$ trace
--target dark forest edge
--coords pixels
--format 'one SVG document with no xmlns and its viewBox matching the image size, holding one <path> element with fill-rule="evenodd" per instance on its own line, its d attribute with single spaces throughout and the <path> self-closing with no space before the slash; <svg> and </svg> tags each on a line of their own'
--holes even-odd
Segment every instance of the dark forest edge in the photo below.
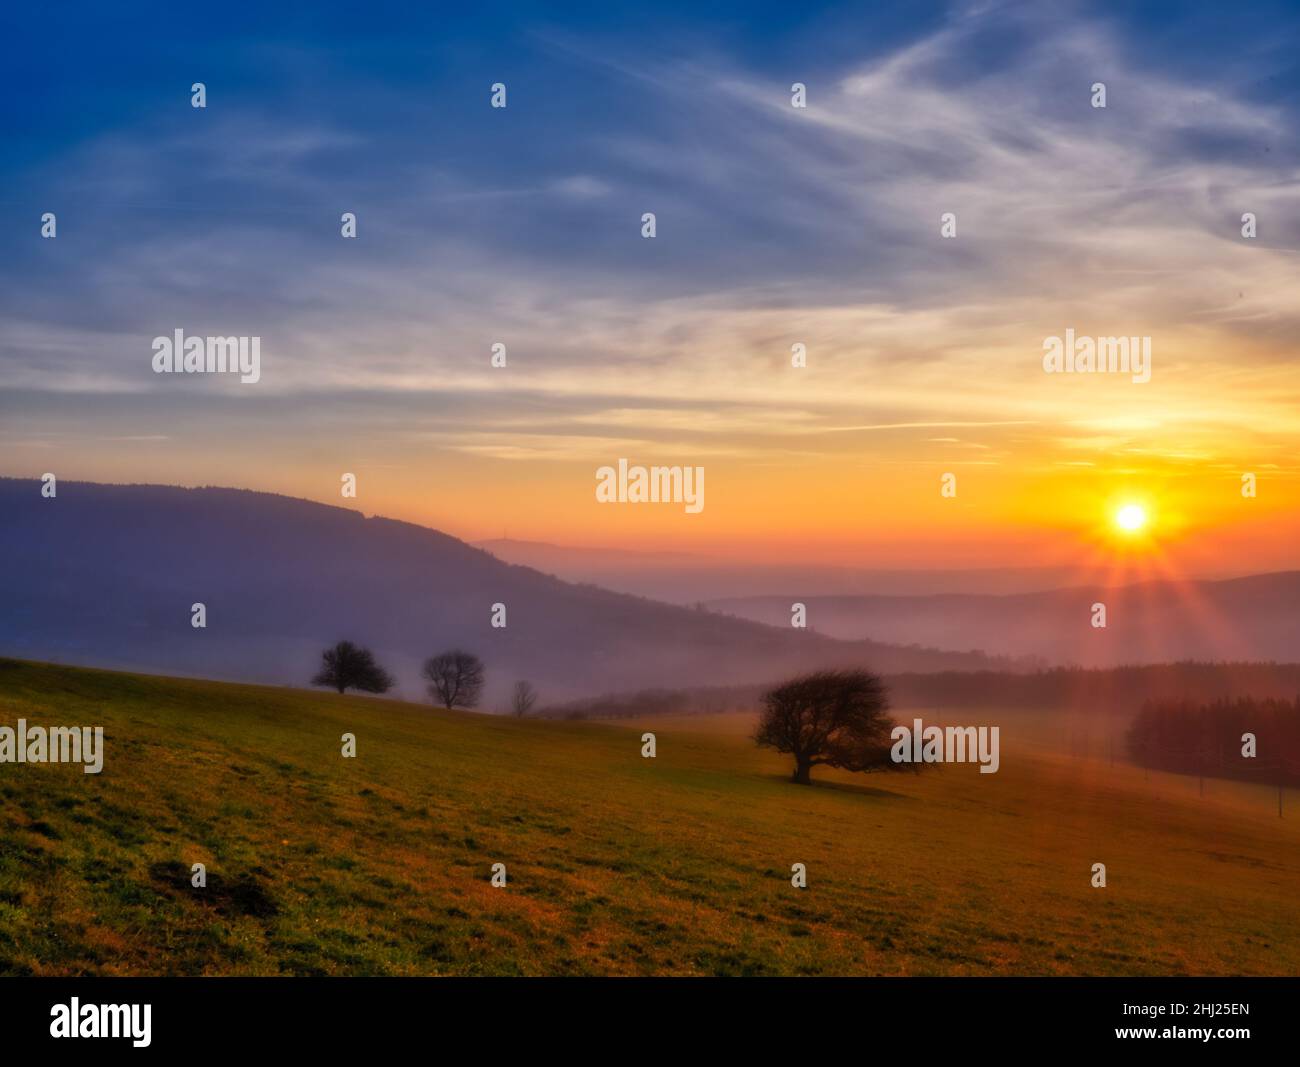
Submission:
<svg viewBox="0 0 1300 1067">
<path fill-rule="evenodd" d="M 1135 716 L 1148 701 L 1175 700 L 1209 701 L 1241 698 L 1292 700 L 1300 690 L 1300 663 L 1212 662 L 1187 662 L 1107 668 L 1056 667 L 1029 673 L 986 671 L 884 674 L 891 705 L 897 708 L 999 708 Z M 551 718 L 588 719 L 616 719 L 652 714 L 714 714 L 755 710 L 768 685 L 645 689 L 544 706 L 534 714 Z"/>
<path fill-rule="evenodd" d="M 1280 786 L 1300 785 L 1300 696 L 1294 700 L 1242 698 L 1201 702 L 1187 699 L 1152 701 L 1143 706 L 1130 727 L 1127 740 L 1130 757 L 1139 765 L 1182 774 L 1233 779 Z"/>
</svg>

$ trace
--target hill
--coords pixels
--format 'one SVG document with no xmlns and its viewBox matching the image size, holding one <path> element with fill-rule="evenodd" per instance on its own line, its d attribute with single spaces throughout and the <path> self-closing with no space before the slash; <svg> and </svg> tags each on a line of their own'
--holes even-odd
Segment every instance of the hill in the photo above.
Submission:
<svg viewBox="0 0 1300 1067">
<path fill-rule="evenodd" d="M 500 538 L 474 542 L 505 562 L 528 566 L 571 582 L 594 583 L 604 588 L 691 606 L 703 601 L 781 593 L 789 588 L 801 591 L 798 597 L 862 594 L 921 595 L 935 593 L 1027 592 L 1061 587 L 1074 572 L 1064 568 L 880 569 L 824 563 L 813 557 L 806 562 L 756 563 L 703 554 L 599 548 Z"/>
<path fill-rule="evenodd" d="M 1221 580 L 1149 581 L 1114 587 L 1086 586 L 1011 595 L 965 594 L 916 596 L 752 597 L 712 600 L 709 607 L 746 619 L 773 624 L 789 616 L 791 598 L 807 603 L 809 627 L 841 639 L 871 639 L 887 633 L 894 642 L 917 642 L 947 648 L 975 649 L 1013 657 L 1034 657 L 1051 663 L 1093 666 L 1197 660 L 1300 661 L 1300 570 Z M 1101 629 L 1091 627 L 1091 606 L 1099 601 L 1107 606 L 1107 626 Z"/>
<path fill-rule="evenodd" d="M 1300 892 L 1300 828 L 1250 786 L 1211 782 L 1203 799 L 1188 780 L 1064 755 L 1039 742 L 1042 716 L 1005 722 L 1000 773 L 980 776 L 971 765 L 880 778 L 823 773 L 813 789 L 790 786 L 782 758 L 751 746 L 736 715 L 721 721 L 657 719 L 658 758 L 640 758 L 641 730 L 648 728 L 503 719 L 350 696 L 96 671 L 0 660 L 0 724 L 103 725 L 107 757 L 99 776 L 68 765 L 0 764 L 0 974 L 1294 974 L 1300 967 L 1295 901 Z M 1091 864 L 1107 863 L 1109 888 L 1089 888 Z M 808 889 L 790 886 L 793 862 L 807 864 Z M 208 888 L 190 887 L 191 864 L 207 865 Z M 342 733 L 356 734 L 357 758 L 340 758 Z M 506 864 L 508 885 L 490 886 L 491 864 Z"/>
<path fill-rule="evenodd" d="M 9 564 L 0 570 L 0 653 L 102 666 L 258 682 L 305 684 L 317 668 L 321 648 L 341 638 L 369 644 L 398 676 L 404 695 L 420 697 L 419 664 L 433 653 L 458 645 L 480 654 L 489 666 L 488 706 L 503 704 L 515 678 L 531 679 L 549 700 L 654 684 L 726 684 L 761 681 L 813 666 L 853 664 L 900 670 L 973 669 L 990 664 L 986 657 L 831 638 L 764 625 L 565 582 L 522 566 L 512 566 L 439 531 L 298 499 L 242 490 L 59 482 L 57 498 L 44 499 L 36 482 L 0 478 L 0 553 Z M 191 628 L 193 603 L 206 605 L 207 628 Z M 507 605 L 506 628 L 490 626 L 494 603 Z"/>
</svg>

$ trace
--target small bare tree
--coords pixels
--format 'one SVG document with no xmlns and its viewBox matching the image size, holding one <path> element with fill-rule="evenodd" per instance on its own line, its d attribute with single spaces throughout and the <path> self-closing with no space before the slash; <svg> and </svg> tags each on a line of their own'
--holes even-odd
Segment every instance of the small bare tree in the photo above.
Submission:
<svg viewBox="0 0 1300 1067">
<path fill-rule="evenodd" d="M 512 699 L 512 709 L 515 717 L 524 717 L 530 713 L 538 700 L 537 691 L 531 683 L 525 680 L 515 682 Z"/>
<path fill-rule="evenodd" d="M 421 673 L 429 683 L 428 689 L 430 696 L 448 710 L 455 708 L 472 708 L 478 705 L 485 678 L 485 668 L 483 663 L 475 654 L 455 649 L 426 659 Z"/>
</svg>

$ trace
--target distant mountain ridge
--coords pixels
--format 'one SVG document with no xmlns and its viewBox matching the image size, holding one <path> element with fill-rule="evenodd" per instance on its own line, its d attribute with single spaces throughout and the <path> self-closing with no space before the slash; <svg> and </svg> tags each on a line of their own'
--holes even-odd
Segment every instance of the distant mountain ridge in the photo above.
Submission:
<svg viewBox="0 0 1300 1067">
<path fill-rule="evenodd" d="M 1300 570 L 1217 580 L 1149 581 L 1106 588 L 1086 586 L 1010 595 L 946 594 L 923 596 L 806 597 L 809 627 L 842 639 L 869 639 L 887 631 L 894 642 L 922 641 L 941 647 L 973 649 L 1015 657 L 1037 657 L 1053 663 L 1097 667 L 1185 660 L 1300 661 Z M 708 607 L 754 621 L 775 622 L 790 608 L 788 596 L 713 599 Z M 1092 626 L 1093 604 L 1106 605 L 1106 628 Z"/>
<path fill-rule="evenodd" d="M 863 665 L 894 672 L 992 667 L 988 657 L 867 641 L 841 641 L 783 626 L 771 626 L 566 582 L 495 557 L 436 530 L 295 498 L 237 489 L 59 482 L 56 498 L 44 499 L 37 480 L 0 478 L 0 546 L 7 564 L 0 573 L 0 654 L 171 674 L 301 685 L 312 677 L 323 646 L 344 637 L 370 646 L 398 677 L 400 695 L 420 698 L 419 665 L 427 655 L 456 645 L 480 654 L 489 667 L 488 705 L 504 706 L 506 692 L 517 677 L 534 681 L 547 701 L 644 686 L 754 683 L 819 666 Z M 489 620 L 494 603 L 506 604 L 507 627 L 493 630 Z M 191 605 L 205 604 L 207 628 L 191 627 Z"/>
<path fill-rule="evenodd" d="M 562 545 L 502 537 L 474 542 L 505 562 L 527 566 L 571 582 L 591 583 L 616 591 L 688 605 L 727 598 L 771 595 L 797 588 L 799 600 L 809 596 L 894 594 L 910 596 L 937 593 L 999 593 L 1044 591 L 1065 585 L 1075 570 L 1061 567 L 1010 567 L 975 569 L 884 569 L 823 562 L 814 553 L 801 561 L 759 563 L 706 554 Z"/>
</svg>

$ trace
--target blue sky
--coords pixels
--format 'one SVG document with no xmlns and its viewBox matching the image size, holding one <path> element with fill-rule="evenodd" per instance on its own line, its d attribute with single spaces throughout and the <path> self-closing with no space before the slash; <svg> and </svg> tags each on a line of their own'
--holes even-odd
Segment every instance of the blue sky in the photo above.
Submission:
<svg viewBox="0 0 1300 1067">
<path fill-rule="evenodd" d="M 1062 129 L 1081 129 L 1098 117 L 1077 107 L 1080 85 L 1111 78 L 1110 142 L 1151 134 L 1150 112 L 1134 115 L 1127 83 L 1159 79 L 1187 93 L 1197 88 L 1293 119 L 1300 96 L 1296 16 L 1283 5 L 909 5 L 655 5 L 654 11 L 614 5 L 505 5 L 479 17 L 412 12 L 413 4 L 302 5 L 295 16 L 235 6 L 207 16 L 189 8 L 141 7 L 134 17 L 77 5 L 6 17 L 4 203 L 9 214 L 6 289 L 48 265 L 48 251 L 19 236 L 32 212 L 62 207 L 64 234 L 88 254 L 56 265 L 61 282 L 94 300 L 90 257 L 110 257 L 151 241 L 207 240 L 217 230 L 261 242 L 267 271 L 315 255 L 313 241 L 332 242 L 341 205 L 359 212 L 373 266 L 394 250 L 471 249 L 522 269 L 563 267 L 587 285 L 612 280 L 668 294 L 786 280 L 796 256 L 812 291 L 898 283 L 907 270 L 930 268 L 907 223 L 863 212 L 852 235 L 826 196 L 828 174 L 857 170 L 864 192 L 875 179 L 957 176 L 972 162 L 921 125 L 915 145 L 879 139 L 869 155 L 858 144 L 773 122 L 755 97 L 767 92 L 778 102 L 795 80 L 809 84 L 813 108 L 832 108 L 844 79 L 875 62 L 943 40 L 909 80 L 958 99 L 1006 79 L 1006 114 L 1055 119 Z M 1163 128 L 1163 163 L 1231 160 L 1282 175 L 1295 166 L 1295 142 L 1237 125 L 1226 112 L 1199 129 Z M 661 216 L 661 239 L 652 253 L 623 239 L 628 220 L 651 208 Z M 486 110 L 488 84 L 507 81 L 512 105 L 501 113 Z M 205 81 L 212 101 L 205 113 L 185 107 L 192 81 Z M 82 315 L 133 314 L 118 295 L 108 309 L 78 304 Z M 242 298 L 270 297 L 264 276 L 253 274 Z"/>
<path fill-rule="evenodd" d="M 1300 16 L 1283 4 L 992 4 L 502 5 L 471 16 L 376 3 L 350 7 L 321 3 L 284 10 L 158 6 L 7 9 L 0 24 L 5 139 L 0 216 L 0 430 L 12 473 L 35 473 L 56 460 L 83 477 L 255 484 L 311 497 L 312 467 L 430 470 L 467 484 L 526 477 L 495 464 L 579 464 L 663 446 L 756 466 L 830 462 L 851 443 L 887 466 L 931 463 L 929 436 L 866 441 L 878 426 L 950 426 L 965 463 L 1071 462 L 1070 450 L 1131 447 L 1138 429 L 1173 456 L 1182 441 L 1204 458 L 1227 425 L 1265 435 L 1269 461 L 1296 443 L 1284 431 L 1295 330 Z M 1045 396 L 1035 357 L 1042 337 L 1065 328 L 1157 335 L 1166 375 L 1147 395 Z M 225 382 L 160 380 L 148 371 L 149 338 L 175 329 L 262 336 L 265 372 L 255 394 Z M 779 377 L 793 339 L 809 343 L 815 372 L 794 387 Z M 512 353 L 508 378 L 485 371 L 487 347 L 499 339 Z M 1236 220 L 1244 210 L 1261 214 L 1260 241 L 1243 248 Z M 447 517 L 405 506 L 395 484 L 381 501 L 429 522 Z M 938 215 L 958 213 L 960 240 L 937 241 Z M 340 212 L 358 213 L 360 239 L 339 239 Z M 39 239 L 41 212 L 58 213 L 59 238 Z M 1093 81 L 1109 86 L 1105 111 L 1087 106 Z M 487 107 L 494 81 L 507 83 L 508 109 Z M 658 216 L 656 240 L 639 239 L 642 211 Z M 808 110 L 789 107 L 794 81 L 808 85 Z M 191 82 L 207 85 L 208 108 L 189 107 Z M 283 456 L 283 478 L 255 461 L 269 451 Z M 1237 398 L 1212 415 L 1206 394 Z"/>
</svg>

